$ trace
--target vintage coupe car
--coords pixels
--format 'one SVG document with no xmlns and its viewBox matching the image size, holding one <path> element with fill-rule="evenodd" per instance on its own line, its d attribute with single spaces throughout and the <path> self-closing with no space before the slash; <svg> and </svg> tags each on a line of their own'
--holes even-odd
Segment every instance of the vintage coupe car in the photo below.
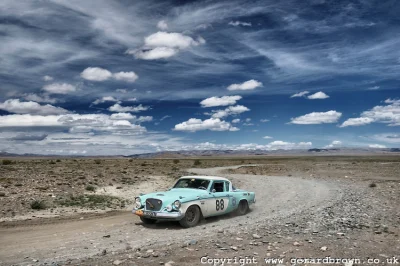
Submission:
<svg viewBox="0 0 400 266">
<path fill-rule="evenodd" d="M 136 197 L 135 207 L 132 212 L 140 217 L 143 223 L 148 224 L 154 223 L 158 220 L 171 221 L 178 221 L 182 226 L 187 228 L 195 226 L 203 216 L 204 218 L 221 215 L 233 212 L 239 215 L 244 215 L 249 211 L 249 207 L 256 202 L 254 192 L 249 192 L 235 188 L 229 180 L 223 177 L 203 176 L 185 176 L 178 179 L 178 180 L 172 188 L 164 192 L 156 192 Z"/>
</svg>

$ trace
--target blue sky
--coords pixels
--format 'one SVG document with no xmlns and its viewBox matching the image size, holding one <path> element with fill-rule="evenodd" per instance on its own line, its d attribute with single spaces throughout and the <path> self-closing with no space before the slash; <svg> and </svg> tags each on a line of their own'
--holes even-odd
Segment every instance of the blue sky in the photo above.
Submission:
<svg viewBox="0 0 400 266">
<path fill-rule="evenodd" d="M 400 97 L 399 88 L 400 58 L 399 5 L 394 1 L 208 1 L 44 1 L 5 1 L 0 4 L 0 152 L 75 155 L 121 155 L 168 150 L 203 149 L 307 149 L 313 147 L 398 147 L 400 142 Z"/>
</svg>

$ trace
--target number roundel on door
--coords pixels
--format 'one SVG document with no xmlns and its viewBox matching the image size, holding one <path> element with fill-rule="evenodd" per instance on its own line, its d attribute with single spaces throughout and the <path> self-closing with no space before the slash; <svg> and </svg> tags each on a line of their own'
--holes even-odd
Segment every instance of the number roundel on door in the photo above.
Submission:
<svg viewBox="0 0 400 266">
<path fill-rule="evenodd" d="M 216 211 L 222 210 L 220 211 L 224 210 L 224 200 L 222 199 L 220 200 L 216 200 Z"/>
</svg>

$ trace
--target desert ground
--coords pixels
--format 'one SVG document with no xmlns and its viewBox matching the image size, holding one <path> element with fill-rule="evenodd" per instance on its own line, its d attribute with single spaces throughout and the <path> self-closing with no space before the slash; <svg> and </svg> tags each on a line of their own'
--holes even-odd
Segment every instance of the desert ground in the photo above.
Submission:
<svg viewBox="0 0 400 266">
<path fill-rule="evenodd" d="M 0 158 L 0 265 L 221 265 L 319 265 L 311 259 L 343 259 L 335 265 L 395 265 L 400 262 L 400 156 L 364 156 L 296 156 L 224 157 L 140 159 L 117 158 Z M 134 199 L 138 194 L 164 190 L 172 186 L 178 177 L 188 175 L 217 175 L 229 178 L 239 188 L 256 192 L 257 201 L 253 209 L 245 216 L 228 215 L 204 220 L 195 228 L 183 229 L 175 222 L 144 225 L 131 212 Z M 222 262 L 222 258 L 237 260 Z M 263 259 L 281 259 L 267 262 Z"/>
</svg>

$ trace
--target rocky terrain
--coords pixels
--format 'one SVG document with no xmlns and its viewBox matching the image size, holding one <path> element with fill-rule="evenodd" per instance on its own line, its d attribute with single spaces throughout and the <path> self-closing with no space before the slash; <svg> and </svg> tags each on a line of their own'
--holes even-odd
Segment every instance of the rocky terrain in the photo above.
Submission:
<svg viewBox="0 0 400 266">
<path fill-rule="evenodd" d="M 124 175 L 115 174 L 112 187 L 109 178 L 98 179 L 95 192 L 87 191 L 84 184 L 74 185 L 74 193 L 86 195 L 105 195 L 126 201 L 136 193 L 136 189 L 164 189 L 175 179 L 174 171 L 182 174 L 185 169 L 192 174 L 222 175 L 232 179 L 238 187 L 256 192 L 258 200 L 254 210 L 244 217 L 231 216 L 208 219 L 195 228 L 182 229 L 175 223 L 162 223 L 146 227 L 135 217 L 122 211 L 102 214 L 73 214 L 85 210 L 93 212 L 99 211 L 105 206 L 97 207 L 78 206 L 74 211 L 67 211 L 56 219 L 31 217 L 27 220 L 21 220 L 22 215 L 32 216 L 44 210 L 31 210 L 27 207 L 19 209 L 20 220 L 0 222 L 0 243 L 9 243 L 9 249 L 0 249 L 0 265 L 9 265 L 14 262 L 19 265 L 211 265 L 230 265 L 213 259 L 229 258 L 252 259 L 260 265 L 278 264 L 315 265 L 311 263 L 293 262 L 293 258 L 334 258 L 361 259 L 364 264 L 370 258 L 379 260 L 379 265 L 385 265 L 386 260 L 394 256 L 399 259 L 400 241 L 400 158 L 394 156 L 384 157 L 316 157 L 264 158 L 192 160 L 148 160 L 110 159 L 98 164 L 90 159 L 80 159 L 86 174 L 92 171 L 115 172 L 117 167 L 125 167 L 130 176 L 143 172 L 133 184 L 122 184 Z M 15 204 L 15 199 L 9 199 L 18 186 L 4 186 L 2 181 L 0 191 L 4 191 L 8 206 L 4 210 Z M 13 165 L 16 169 L 24 169 L 23 164 L 35 164 L 29 161 L 19 161 Z M 71 171 L 72 159 L 57 163 L 65 165 L 62 169 Z M 263 258 L 280 259 L 284 260 L 266 263 Z M 63 206 L 52 203 L 54 212 Z M 26 188 L 26 193 L 36 189 L 31 185 Z M 56 202 L 60 194 L 56 192 L 52 202 Z M 351 263 L 338 265 L 362 265 L 356 261 Z M 19 251 L 15 247 L 23 245 L 24 249 Z M 37 191 L 37 197 L 46 196 Z M 238 167 L 213 167 L 243 165 Z M 23 184 L 35 184 L 32 180 Z M 202 260 L 211 264 L 201 264 Z M 117 207 L 109 209 L 128 209 Z M 77 171 L 82 169 L 72 168 Z M 60 225 L 64 228 L 61 232 Z M 7 178 L 12 179 L 11 174 Z"/>
</svg>

